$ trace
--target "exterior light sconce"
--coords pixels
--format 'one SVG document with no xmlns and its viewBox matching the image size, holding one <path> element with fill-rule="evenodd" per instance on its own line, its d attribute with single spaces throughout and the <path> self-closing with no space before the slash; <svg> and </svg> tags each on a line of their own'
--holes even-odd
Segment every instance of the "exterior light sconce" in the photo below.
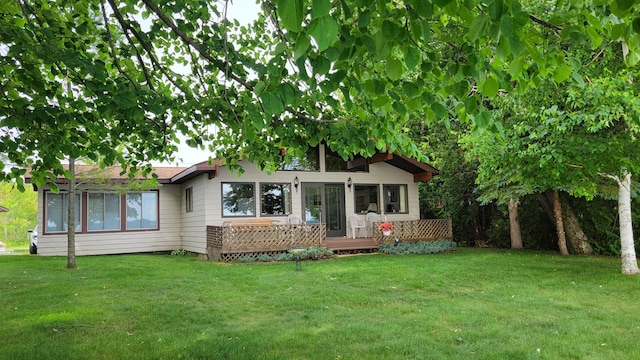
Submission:
<svg viewBox="0 0 640 360">
<path fill-rule="evenodd" d="M 350 190 L 351 190 L 352 184 L 352 180 L 350 176 L 347 181 L 347 185 Z"/>
<path fill-rule="evenodd" d="M 294 187 L 296 188 L 296 192 L 298 190 L 299 182 L 299 180 L 297 176 L 294 179 L 293 184 L 294 182 Z"/>
</svg>

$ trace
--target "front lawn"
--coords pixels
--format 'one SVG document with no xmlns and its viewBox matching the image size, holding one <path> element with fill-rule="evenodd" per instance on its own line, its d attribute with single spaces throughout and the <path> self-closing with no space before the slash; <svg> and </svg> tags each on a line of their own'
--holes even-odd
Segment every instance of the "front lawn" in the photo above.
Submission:
<svg viewBox="0 0 640 360">
<path fill-rule="evenodd" d="M 620 275 L 620 259 L 595 257 L 562 257 L 556 254 L 461 248 L 450 254 L 409 256 L 373 255 L 346 257 L 327 261 L 303 262 L 301 271 L 295 271 L 295 262 L 238 264 L 215 263 L 182 256 L 140 255 L 78 257 L 79 270 L 66 270 L 66 257 L 0 256 L 0 359 L 420 359 L 640 359 L 640 277 Z"/>
</svg>

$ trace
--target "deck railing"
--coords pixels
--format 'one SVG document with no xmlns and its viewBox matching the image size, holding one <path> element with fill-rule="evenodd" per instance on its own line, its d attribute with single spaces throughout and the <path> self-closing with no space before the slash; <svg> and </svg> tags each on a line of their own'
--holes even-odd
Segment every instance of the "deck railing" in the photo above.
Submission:
<svg viewBox="0 0 640 360">
<path fill-rule="evenodd" d="M 389 221 L 394 225 L 394 229 L 389 236 L 383 235 L 381 231 L 377 230 L 379 225 L 383 222 L 375 222 L 372 224 L 373 232 L 373 238 L 376 244 L 386 241 L 394 241 L 396 238 L 402 241 L 416 241 L 423 240 L 427 241 L 440 239 L 453 240 L 452 227 L 451 219 L 423 219 L 421 220 L 397 221 Z"/>
<path fill-rule="evenodd" d="M 291 225 L 287 224 L 274 224 L 272 225 L 242 225 L 220 226 L 207 226 L 206 234 L 207 238 L 207 253 L 210 260 L 221 261 L 232 261 L 246 256 L 257 259 L 260 255 L 265 254 L 273 256 L 298 246 L 307 247 L 311 246 L 326 247 L 326 224 Z M 402 241 L 410 241 L 446 239 L 453 240 L 451 219 L 431 219 L 426 220 L 392 221 L 394 229 L 390 236 L 385 236 L 377 228 L 381 222 L 372 223 L 373 233 L 373 239 L 376 245 L 386 241 L 393 241 L 397 238 Z"/>
<path fill-rule="evenodd" d="M 271 225 L 242 225 L 220 226 L 207 226 L 207 251 L 209 259 L 219 261 L 232 261 L 244 256 L 248 256 L 256 258 L 262 254 L 275 255 L 283 252 L 293 247 L 301 246 L 306 247 L 313 246 L 324 247 L 326 242 L 326 228 L 325 224 L 294 225 L 290 224 L 275 224 Z"/>
</svg>

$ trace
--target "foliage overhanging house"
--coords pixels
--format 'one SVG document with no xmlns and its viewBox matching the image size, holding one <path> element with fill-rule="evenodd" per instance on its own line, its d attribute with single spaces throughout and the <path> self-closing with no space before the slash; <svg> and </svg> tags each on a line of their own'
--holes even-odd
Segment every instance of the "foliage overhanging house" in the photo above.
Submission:
<svg viewBox="0 0 640 360">
<path fill-rule="evenodd" d="M 420 220 L 418 182 L 429 181 L 438 171 L 430 165 L 398 154 L 379 153 L 368 159 L 362 158 L 345 161 L 323 144 L 309 150 L 304 159 L 299 159 L 270 174 L 261 171 L 247 161 L 242 163 L 246 173 L 239 176 L 218 161 L 200 163 L 186 168 L 156 167 L 160 187 L 149 190 L 116 190 L 114 184 L 127 182 L 126 178 L 119 175 L 120 168 L 113 168 L 102 183 L 87 181 L 77 186 L 76 205 L 76 255 L 89 255 L 169 251 L 179 249 L 206 255 L 213 260 L 234 260 L 241 256 L 283 252 L 295 246 L 327 246 L 328 239 L 336 246 L 353 238 L 365 238 L 375 244 L 385 238 L 374 226 L 385 218 L 396 225 L 393 236 L 406 240 L 452 238 L 450 220 Z M 45 187 L 38 190 L 39 255 L 67 255 L 67 208 L 69 201 L 67 181 L 62 178 L 59 182 L 60 192 L 56 194 Z M 372 220 L 364 228 L 367 213 L 378 213 L 380 218 Z M 356 213 L 360 223 L 352 225 L 347 218 Z M 78 174 L 89 167 L 76 165 Z M 298 214 L 302 222 L 294 221 Z"/>
</svg>

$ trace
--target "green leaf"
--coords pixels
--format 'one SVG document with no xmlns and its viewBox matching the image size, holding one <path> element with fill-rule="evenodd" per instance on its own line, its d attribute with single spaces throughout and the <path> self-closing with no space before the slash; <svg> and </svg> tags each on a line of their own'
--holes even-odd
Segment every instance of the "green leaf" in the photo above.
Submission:
<svg viewBox="0 0 640 360">
<path fill-rule="evenodd" d="M 312 19 L 315 19 L 323 17 L 329 15 L 332 5 L 330 0 L 313 0 L 312 5 L 311 11 Z"/>
<path fill-rule="evenodd" d="M 446 108 L 441 104 L 436 102 L 432 104 L 431 103 L 431 108 L 435 114 L 437 118 L 437 119 L 441 119 L 445 117 L 447 114 Z"/>
<path fill-rule="evenodd" d="M 481 94 L 488 97 L 493 97 L 497 95 L 499 88 L 499 86 L 497 80 L 492 76 L 490 76 L 485 79 L 485 81 L 480 84 L 479 89 Z"/>
<path fill-rule="evenodd" d="M 560 83 L 567 79 L 571 76 L 573 69 L 569 66 L 565 65 L 559 67 L 555 70 L 553 75 L 554 79 L 557 83 Z"/>
<path fill-rule="evenodd" d="M 433 10 L 433 6 L 430 1 L 420 0 L 417 0 L 413 1 L 413 7 L 418 15 L 423 18 L 430 19 L 433 15 L 434 11 Z"/>
<path fill-rule="evenodd" d="M 414 69 L 419 63 L 421 61 L 422 55 L 421 51 L 418 48 L 411 46 L 406 49 L 405 54 L 405 64 L 408 70 L 410 71 Z"/>
<path fill-rule="evenodd" d="M 454 0 L 433 0 L 433 3 L 438 6 L 442 8 L 446 6 Z"/>
<path fill-rule="evenodd" d="M 475 41 L 486 34 L 487 34 L 489 29 L 491 25 L 491 19 L 485 14 L 481 14 L 475 18 L 471 25 L 469 29 L 469 35 L 471 41 Z"/>
<path fill-rule="evenodd" d="M 305 34 L 304 32 L 299 35 L 297 40 L 295 44 L 294 55 L 294 60 L 297 60 L 306 54 L 310 46 L 310 41 L 306 33 Z"/>
<path fill-rule="evenodd" d="M 310 35 L 314 38 L 317 44 L 319 53 L 325 50 L 332 45 L 338 40 L 338 25 L 336 21 L 330 16 L 324 16 L 324 17 L 313 20 L 309 26 L 309 31 Z"/>
<path fill-rule="evenodd" d="M 396 38 L 400 32 L 400 28 L 393 22 L 388 20 L 384 20 L 382 24 L 382 33 L 386 40 L 392 40 Z"/>
<path fill-rule="evenodd" d="M 279 94 L 280 92 L 280 97 L 282 100 L 284 104 L 290 104 L 294 101 L 295 97 L 295 90 L 293 86 L 287 83 L 283 83 L 278 86 Z"/>
<path fill-rule="evenodd" d="M 265 112 L 269 115 L 279 114 L 284 111 L 284 105 L 280 97 L 275 94 L 268 92 L 263 92 L 260 96 Z"/>
<path fill-rule="evenodd" d="M 629 9 L 634 5 L 635 1 L 636 0 L 616 0 L 616 4 L 617 4 L 619 9 L 623 11 L 625 11 Z"/>
<path fill-rule="evenodd" d="M 634 18 L 632 22 L 632 26 L 633 30 L 637 33 L 640 33 L 640 18 Z"/>
<path fill-rule="evenodd" d="M 387 60 L 386 69 L 388 77 L 393 81 L 398 80 L 401 78 L 403 71 L 402 62 L 396 58 L 392 58 Z"/>
<path fill-rule="evenodd" d="M 304 0 L 278 0 L 276 12 L 281 20 L 281 25 L 287 30 L 295 32 L 299 32 L 301 28 L 302 23 L 304 16 Z"/>
</svg>

